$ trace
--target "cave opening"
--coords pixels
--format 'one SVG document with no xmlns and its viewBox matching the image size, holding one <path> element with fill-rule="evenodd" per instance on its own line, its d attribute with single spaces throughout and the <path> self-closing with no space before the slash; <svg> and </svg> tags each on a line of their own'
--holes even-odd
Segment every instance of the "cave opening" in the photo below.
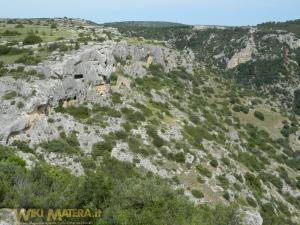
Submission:
<svg viewBox="0 0 300 225">
<path fill-rule="evenodd" d="M 74 77 L 74 79 L 83 79 L 83 74 L 75 74 Z"/>
</svg>

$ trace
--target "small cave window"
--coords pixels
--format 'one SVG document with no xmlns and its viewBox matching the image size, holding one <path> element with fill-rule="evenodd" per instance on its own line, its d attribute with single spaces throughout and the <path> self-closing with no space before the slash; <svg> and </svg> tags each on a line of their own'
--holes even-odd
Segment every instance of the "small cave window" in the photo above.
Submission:
<svg viewBox="0 0 300 225">
<path fill-rule="evenodd" d="M 48 105 L 41 105 L 37 107 L 37 113 L 40 114 L 46 114 L 47 116 L 48 112 Z"/>
<path fill-rule="evenodd" d="M 76 74 L 75 76 L 74 74 L 74 79 L 83 79 L 83 74 Z"/>
</svg>

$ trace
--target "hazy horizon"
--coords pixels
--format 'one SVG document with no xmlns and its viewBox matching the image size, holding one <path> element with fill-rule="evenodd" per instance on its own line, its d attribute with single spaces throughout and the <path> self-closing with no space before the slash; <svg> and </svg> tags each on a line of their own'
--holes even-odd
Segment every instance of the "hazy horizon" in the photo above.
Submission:
<svg viewBox="0 0 300 225">
<path fill-rule="evenodd" d="M 300 15 L 299 11 L 300 1 L 294 0 L 286 0 L 283 5 L 281 0 L 266 0 L 265 1 L 251 0 L 240 1 L 236 0 L 187 0 L 183 2 L 178 0 L 169 1 L 171 0 L 161 1 L 157 0 L 147 1 L 127 0 L 129 1 L 114 0 L 102 2 L 95 0 L 87 0 L 83 1 L 77 0 L 67 0 L 63 1 L 55 0 L 44 2 L 37 0 L 27 0 L 25 3 L 18 0 L 11 0 L 5 2 L 4 6 L 0 8 L 0 18 L 51 18 L 60 17 L 79 18 L 93 21 L 97 23 L 117 22 L 126 21 L 163 21 L 180 23 L 194 25 L 212 25 L 235 26 L 252 26 L 260 23 L 272 21 L 280 22 L 290 20 L 299 19 Z"/>
</svg>

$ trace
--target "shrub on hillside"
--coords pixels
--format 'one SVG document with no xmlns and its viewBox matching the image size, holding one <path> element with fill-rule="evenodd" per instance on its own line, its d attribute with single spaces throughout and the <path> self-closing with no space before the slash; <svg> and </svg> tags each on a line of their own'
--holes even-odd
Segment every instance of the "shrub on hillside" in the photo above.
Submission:
<svg viewBox="0 0 300 225">
<path fill-rule="evenodd" d="M 264 114 L 258 111 L 255 111 L 254 114 L 255 117 L 262 121 L 266 120 L 265 119 Z"/>
<path fill-rule="evenodd" d="M 223 175 L 217 176 L 217 179 L 219 183 L 225 191 L 226 190 L 229 188 L 229 181 L 226 177 L 224 173 Z"/>
<path fill-rule="evenodd" d="M 14 27 L 17 28 L 23 28 L 26 27 L 22 24 L 18 24 Z"/>
<path fill-rule="evenodd" d="M 247 202 L 251 207 L 256 208 L 257 207 L 257 203 L 256 203 L 255 199 L 254 199 L 251 197 L 247 196 L 246 198 Z"/>
<path fill-rule="evenodd" d="M 211 176 L 212 178 L 212 173 L 206 168 L 204 167 L 200 164 L 199 163 L 196 167 L 197 171 L 201 174 L 205 176 L 210 178 Z"/>
<path fill-rule="evenodd" d="M 72 106 L 67 108 L 63 108 L 62 104 L 60 104 L 59 107 L 55 108 L 56 113 L 57 112 L 70 114 L 72 116 L 76 119 L 86 119 L 90 117 L 90 111 L 87 107 L 83 106 L 77 106 L 79 107 Z"/>
<path fill-rule="evenodd" d="M 28 54 L 21 56 L 20 58 L 15 61 L 15 63 L 22 63 L 26 65 L 35 65 L 41 62 L 41 58 L 39 56 L 35 56 Z"/>
<path fill-rule="evenodd" d="M 60 132 L 60 138 L 44 142 L 40 144 L 41 147 L 50 152 L 60 153 L 75 154 L 80 153 L 80 149 L 79 147 L 80 145 L 75 132 L 71 132 L 68 137 L 63 131 L 61 134 Z"/>
<path fill-rule="evenodd" d="M 3 100 L 9 100 L 14 98 L 18 96 L 18 93 L 15 91 L 10 90 L 6 91 L 4 95 L 2 97 Z"/>
<path fill-rule="evenodd" d="M 299 89 L 295 91 L 294 94 L 294 112 L 298 115 L 300 115 L 300 89 Z"/>
<path fill-rule="evenodd" d="M 245 175 L 245 179 L 247 184 L 252 190 L 255 194 L 260 196 L 262 194 L 263 190 L 260 180 L 261 179 L 259 179 L 254 175 L 248 172 Z"/>
<path fill-rule="evenodd" d="M 42 38 L 36 35 L 32 34 L 29 34 L 24 38 L 23 43 L 25 45 L 30 45 L 37 44 L 42 42 Z"/>
<path fill-rule="evenodd" d="M 168 159 L 174 161 L 178 162 L 179 163 L 184 163 L 185 161 L 185 154 L 182 152 L 180 152 L 175 154 L 173 153 L 169 153 L 167 156 Z"/>
<path fill-rule="evenodd" d="M 13 30 L 6 30 L 2 33 L 0 34 L 3 36 L 14 36 L 21 35 L 21 33 L 17 31 Z"/>
<path fill-rule="evenodd" d="M 151 126 L 149 126 L 145 129 L 147 129 L 147 133 L 152 139 L 152 143 L 153 141 L 154 146 L 158 147 L 158 148 L 163 146 L 164 145 L 164 141 L 157 133 L 155 128 Z"/>
<path fill-rule="evenodd" d="M 212 159 L 210 162 L 210 165 L 216 168 L 217 166 L 218 168 L 218 161 L 216 159 Z"/>
<path fill-rule="evenodd" d="M 104 137 L 104 141 L 99 142 L 94 144 L 92 147 L 92 154 L 94 157 L 98 156 L 109 157 L 112 150 L 115 144 L 115 140 L 109 136 L 105 136 L 107 137 Z"/>
<path fill-rule="evenodd" d="M 197 190 L 195 190 L 195 189 L 191 191 L 192 195 L 196 198 L 200 198 L 199 199 L 204 197 L 204 195 L 201 191 Z"/>
<path fill-rule="evenodd" d="M 115 104 L 121 104 L 122 102 L 122 98 L 121 100 L 122 95 L 118 93 L 114 92 L 113 94 L 112 92 L 112 95 L 111 99 L 112 97 L 112 102 Z"/>
</svg>

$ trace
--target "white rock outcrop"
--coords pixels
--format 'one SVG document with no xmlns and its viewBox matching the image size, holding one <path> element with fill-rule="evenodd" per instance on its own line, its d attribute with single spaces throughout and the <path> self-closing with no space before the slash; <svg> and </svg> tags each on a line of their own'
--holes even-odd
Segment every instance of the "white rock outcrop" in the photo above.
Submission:
<svg viewBox="0 0 300 225">
<path fill-rule="evenodd" d="M 257 52 L 256 46 L 255 45 L 254 38 L 252 35 L 252 37 L 248 39 L 246 47 L 242 49 L 238 52 L 234 54 L 232 58 L 228 61 L 227 65 L 227 69 L 231 69 L 234 68 L 240 64 L 245 63 L 251 60 L 252 60 L 253 54 L 254 56 Z"/>
<path fill-rule="evenodd" d="M 13 100 L 24 101 L 25 107 L 19 109 L 15 104 L 11 104 L 12 99 L 6 99 L 0 98 L 0 125 L 0 144 L 7 144 L 10 137 L 23 133 L 28 129 L 32 129 L 32 125 L 37 118 L 36 114 L 47 114 L 50 108 L 58 106 L 62 102 L 75 100 L 80 103 L 87 102 L 98 103 L 102 99 L 98 91 L 98 87 L 108 81 L 112 73 L 116 71 L 117 58 L 121 58 L 124 60 L 131 58 L 128 63 L 124 67 L 125 73 L 131 76 L 136 77 L 144 76 L 147 72 L 147 58 L 151 56 L 151 63 L 162 65 L 166 72 L 173 70 L 179 67 L 183 67 L 192 72 L 192 62 L 194 57 L 191 51 L 186 51 L 182 53 L 169 48 L 153 45 L 144 45 L 138 46 L 134 45 L 130 45 L 125 42 L 118 43 L 111 41 L 100 44 L 88 45 L 79 50 L 66 55 L 59 61 L 46 61 L 36 66 L 29 67 L 45 75 L 45 79 L 30 78 L 30 82 L 23 80 L 15 80 L 10 77 L 0 77 L 0 96 L 4 96 L 8 92 L 14 92 L 15 96 Z"/>
</svg>

